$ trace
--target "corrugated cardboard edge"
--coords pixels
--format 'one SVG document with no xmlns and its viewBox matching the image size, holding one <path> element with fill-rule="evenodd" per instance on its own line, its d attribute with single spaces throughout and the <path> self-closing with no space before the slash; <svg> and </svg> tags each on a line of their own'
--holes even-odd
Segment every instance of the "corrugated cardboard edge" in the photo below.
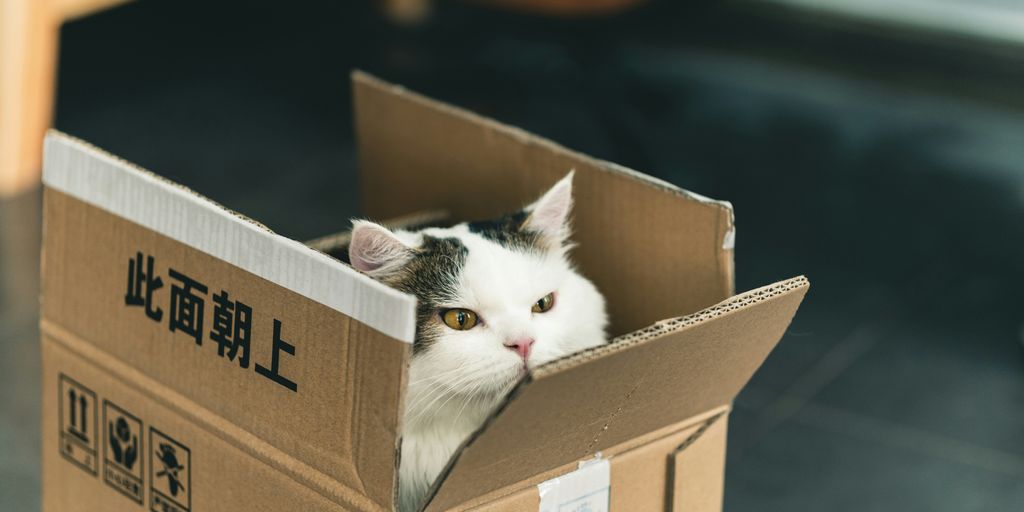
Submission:
<svg viewBox="0 0 1024 512">
<path fill-rule="evenodd" d="M 52 129 L 45 139 L 43 184 L 164 235 L 338 311 L 391 337 L 411 344 L 415 334 L 415 298 L 386 286 L 325 255 L 298 242 L 276 234 L 265 227 L 214 202 L 185 187 L 173 183 L 87 143 Z"/>
<path fill-rule="evenodd" d="M 491 424 L 521 393 L 530 382 L 547 374 L 562 371 L 593 358 L 603 357 L 649 341 L 667 334 L 687 329 L 693 326 L 731 312 L 769 299 L 778 295 L 798 289 L 809 287 L 809 282 L 805 276 L 798 276 L 793 278 L 755 289 L 730 298 L 720 303 L 693 314 L 660 321 L 650 326 L 613 339 L 609 344 L 592 348 L 548 363 L 530 372 L 520 380 L 477 430 L 464 441 L 450 459 L 444 469 L 434 481 L 420 510 L 426 510 L 434 499 L 466 448 L 474 442 Z M 687 446 L 684 442 L 676 451 L 682 451 Z M 727 414 L 728 410 L 715 416 L 717 418 Z M 711 426 L 714 422 L 709 420 L 705 428 Z M 690 442 L 697 440 L 698 435 Z"/>
<path fill-rule="evenodd" d="M 566 369 L 593 358 L 601 357 L 627 349 L 634 345 L 640 344 L 657 337 L 686 329 L 693 325 L 724 315 L 732 311 L 763 301 L 775 296 L 803 287 L 809 287 L 809 282 L 805 276 L 798 276 L 793 278 L 752 290 L 733 297 L 713 306 L 693 314 L 659 321 L 650 326 L 615 338 L 608 344 L 592 348 L 546 364 L 531 372 L 538 377 Z"/>
<path fill-rule="evenodd" d="M 700 194 L 684 189 L 664 180 L 653 177 L 613 162 L 602 160 L 568 148 L 550 140 L 533 134 L 515 126 L 508 125 L 465 109 L 435 100 L 362 71 L 354 70 L 351 74 L 351 80 L 355 83 L 367 83 L 388 91 L 395 96 L 404 96 L 415 102 L 486 127 L 491 130 L 508 133 L 524 145 L 536 145 L 546 147 L 554 152 L 568 154 L 591 163 L 597 168 L 642 182 L 656 189 L 694 201 L 716 206 L 724 212 L 727 224 L 721 245 L 722 249 L 729 250 L 730 259 L 735 240 L 735 225 L 733 207 L 729 201 L 712 199 Z M 732 276 L 732 261 L 727 264 L 730 281 Z"/>
</svg>

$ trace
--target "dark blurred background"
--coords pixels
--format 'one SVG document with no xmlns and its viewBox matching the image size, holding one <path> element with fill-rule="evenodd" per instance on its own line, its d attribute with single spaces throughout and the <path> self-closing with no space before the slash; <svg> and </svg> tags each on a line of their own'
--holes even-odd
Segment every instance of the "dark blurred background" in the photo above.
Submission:
<svg viewBox="0 0 1024 512">
<path fill-rule="evenodd" d="M 66 24 L 61 31 L 56 127 L 201 192 L 300 241 L 341 229 L 359 210 L 348 76 L 354 67 L 566 144 L 735 205 L 737 224 L 736 266 L 739 291 L 804 273 L 814 285 L 788 333 L 736 403 L 730 426 L 725 505 L 727 511 L 1011 511 L 1024 509 L 1024 267 L 1024 5 L 1015 0 L 651 1 L 627 10 L 579 17 L 494 8 L 483 2 L 439 1 L 421 23 L 394 23 L 372 2 L 148 1 L 126 5 Z M 0 202 L 0 395 L 0 509 L 16 511 L 39 508 L 39 439 L 37 306 L 40 193 L 36 191 Z"/>
</svg>

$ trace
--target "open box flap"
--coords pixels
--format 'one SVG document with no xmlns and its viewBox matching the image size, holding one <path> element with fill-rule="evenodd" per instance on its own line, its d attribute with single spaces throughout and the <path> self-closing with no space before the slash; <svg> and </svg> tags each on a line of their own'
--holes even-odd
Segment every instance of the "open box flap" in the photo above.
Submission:
<svg viewBox="0 0 1024 512">
<path fill-rule="evenodd" d="M 41 328 L 45 336 L 145 392 L 147 396 L 263 461 L 314 487 L 329 479 L 343 484 L 349 502 L 373 500 L 378 510 L 392 509 L 402 396 L 415 326 L 415 299 L 378 283 L 332 258 L 279 235 L 179 185 L 163 179 L 74 138 L 53 131 L 46 137 Z M 125 375 L 144 375 L 144 383 Z"/>
<path fill-rule="evenodd" d="M 518 210 L 575 168 L 574 185 L 573 241 L 578 245 L 571 257 L 604 294 L 611 314 L 611 333 L 627 333 L 650 325 L 656 321 L 711 306 L 733 295 L 732 248 L 734 232 L 731 206 L 727 202 L 711 200 L 649 176 L 575 152 L 524 131 L 424 97 L 356 71 L 353 75 L 354 97 L 363 209 L 371 218 L 381 220 L 423 210 L 445 209 L 458 221 L 485 219 Z"/>
<path fill-rule="evenodd" d="M 536 369 L 531 379 L 519 385 L 505 404 L 450 463 L 427 506 L 428 511 L 444 511 L 474 497 L 507 486 L 575 460 L 582 460 L 601 450 L 730 402 L 755 372 L 784 333 L 809 286 L 805 278 L 797 277 L 736 296 L 697 314 L 665 321 L 618 339 L 612 343 Z"/>
</svg>

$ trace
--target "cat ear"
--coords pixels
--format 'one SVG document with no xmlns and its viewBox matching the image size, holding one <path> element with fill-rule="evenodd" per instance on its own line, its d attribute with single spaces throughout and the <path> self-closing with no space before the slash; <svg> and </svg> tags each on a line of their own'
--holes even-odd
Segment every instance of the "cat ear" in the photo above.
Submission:
<svg viewBox="0 0 1024 512">
<path fill-rule="evenodd" d="M 400 267 L 412 257 L 413 251 L 392 232 L 379 224 L 364 220 L 354 220 L 349 250 L 349 258 L 353 267 L 360 271 L 373 276 L 385 275 Z"/>
<path fill-rule="evenodd" d="M 538 233 L 555 245 L 561 246 L 570 235 L 569 218 L 573 204 L 572 191 L 572 182 L 574 171 L 570 171 L 567 175 L 558 182 L 539 199 L 525 209 L 529 215 L 522 225 L 522 229 Z"/>
</svg>

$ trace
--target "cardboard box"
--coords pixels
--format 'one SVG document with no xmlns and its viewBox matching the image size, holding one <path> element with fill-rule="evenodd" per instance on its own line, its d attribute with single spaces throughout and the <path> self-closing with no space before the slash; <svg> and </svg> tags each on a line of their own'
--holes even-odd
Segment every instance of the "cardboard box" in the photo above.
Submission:
<svg viewBox="0 0 1024 512">
<path fill-rule="evenodd" d="M 312 247 L 283 237 L 188 190 L 66 135 L 51 131 L 46 140 L 42 306 L 43 391 L 43 510 L 53 511 L 393 510 L 404 392 L 415 327 L 415 299 L 368 279 L 329 254 L 344 244 L 345 235 L 323 238 Z M 614 343 L 536 368 L 460 451 L 433 489 L 426 510 L 533 511 L 554 501 L 561 509 L 715 511 L 721 508 L 727 416 L 731 402 L 783 334 L 809 285 L 802 276 L 733 296 L 733 219 L 731 207 L 625 168 L 576 153 L 525 132 L 428 99 L 358 72 L 353 75 L 364 210 L 378 220 L 441 208 L 453 219 L 484 218 L 519 207 L 575 168 L 575 259 L 608 299 Z"/>
</svg>

